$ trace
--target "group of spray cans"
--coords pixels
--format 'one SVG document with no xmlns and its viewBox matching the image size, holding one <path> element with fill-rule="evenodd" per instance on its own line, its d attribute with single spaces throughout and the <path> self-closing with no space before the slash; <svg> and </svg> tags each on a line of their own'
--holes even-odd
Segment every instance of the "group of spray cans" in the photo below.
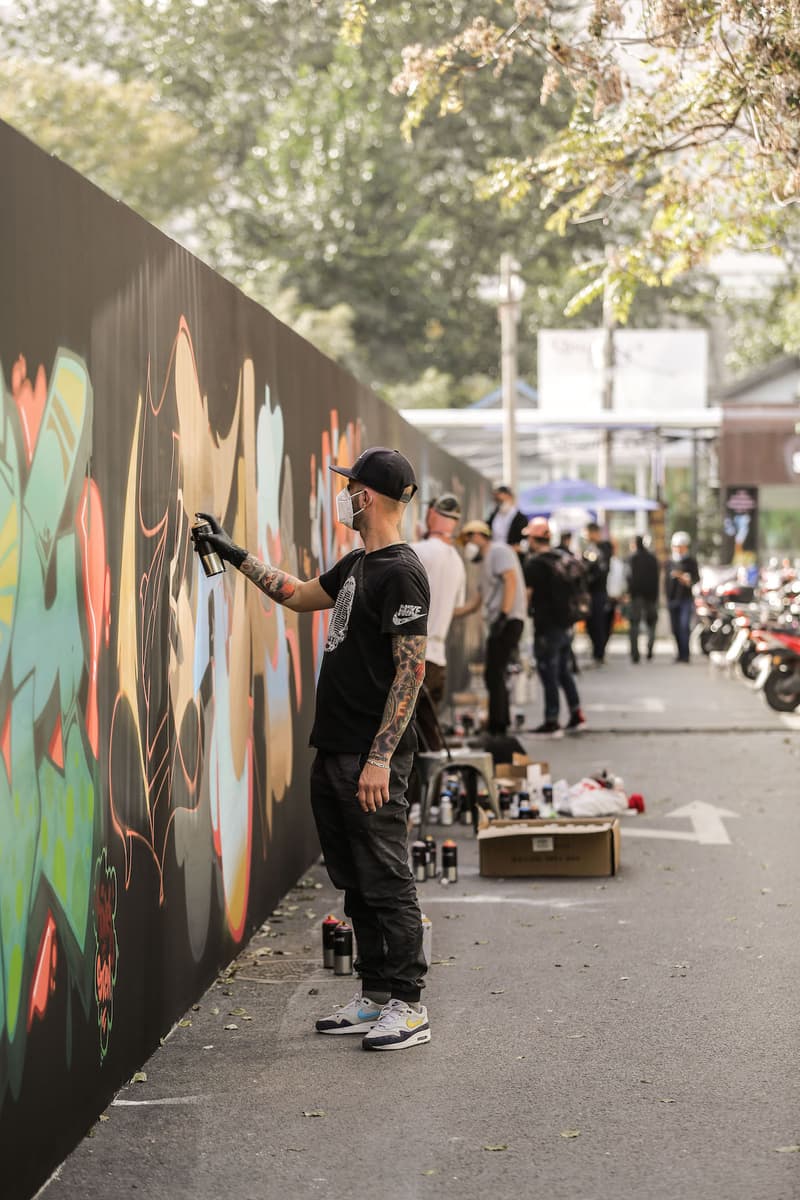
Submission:
<svg viewBox="0 0 800 1200">
<path fill-rule="evenodd" d="M 541 817 L 548 818 L 556 815 L 553 803 L 553 789 L 550 776 L 542 773 L 538 778 L 515 781 L 504 779 L 498 781 L 498 800 L 501 818 L 513 820 L 528 820 Z"/>
<path fill-rule="evenodd" d="M 423 840 L 415 841 L 412 845 L 412 869 L 415 881 L 419 883 L 436 878 L 439 873 L 437 867 L 437 847 L 435 838 L 429 834 Z M 441 859 L 441 881 L 449 883 L 456 882 L 458 878 L 457 859 L 457 844 L 449 839 L 442 842 Z"/>
<path fill-rule="evenodd" d="M 350 925 L 330 913 L 322 922 L 323 965 L 325 969 L 332 969 L 335 975 L 345 976 L 353 974 L 353 931 Z M 423 953 L 426 963 L 430 966 L 432 954 L 432 924 L 429 918 L 423 913 L 421 917 L 423 936 Z"/>
<path fill-rule="evenodd" d="M 328 969 L 332 969 L 336 975 L 351 975 L 353 971 L 353 932 L 351 926 L 330 913 L 322 922 L 323 966 Z"/>
</svg>

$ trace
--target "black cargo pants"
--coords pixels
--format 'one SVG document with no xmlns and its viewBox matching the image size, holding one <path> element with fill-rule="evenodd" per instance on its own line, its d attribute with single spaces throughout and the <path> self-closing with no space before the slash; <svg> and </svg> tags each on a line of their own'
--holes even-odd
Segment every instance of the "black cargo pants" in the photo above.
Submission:
<svg viewBox="0 0 800 1200">
<path fill-rule="evenodd" d="M 358 780 L 367 755 L 326 753 L 318 750 L 311 772 L 311 802 L 327 871 L 335 887 L 345 892 L 344 910 L 352 923 L 359 952 L 354 966 L 361 978 L 364 991 L 388 992 L 395 998 L 409 1002 L 419 1001 L 426 967 L 422 951 L 422 925 L 415 884 L 408 860 L 407 810 L 406 790 L 413 757 L 411 753 L 394 756 L 391 761 L 389 802 L 373 813 L 364 813 L 356 797 Z"/>
</svg>

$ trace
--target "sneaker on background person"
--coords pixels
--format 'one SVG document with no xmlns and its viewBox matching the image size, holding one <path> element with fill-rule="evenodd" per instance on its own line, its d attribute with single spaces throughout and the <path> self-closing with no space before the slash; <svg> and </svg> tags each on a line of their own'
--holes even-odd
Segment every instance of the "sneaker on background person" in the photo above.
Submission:
<svg viewBox="0 0 800 1200">
<path fill-rule="evenodd" d="M 392 998 L 383 1007 L 377 1021 L 362 1040 L 362 1049 L 367 1050 L 398 1050 L 421 1044 L 431 1042 L 431 1031 L 426 1007 L 420 1004 L 416 1007 L 396 998 Z"/>
<path fill-rule="evenodd" d="M 317 1020 L 315 1026 L 317 1033 L 338 1035 L 345 1034 L 363 1034 L 375 1026 L 383 1010 L 382 1005 L 358 991 L 346 1005 L 335 1005 L 331 1015 Z"/>
<path fill-rule="evenodd" d="M 581 708 L 577 708 L 571 712 L 570 718 L 565 727 L 565 731 L 570 732 L 576 732 L 585 727 L 587 722 Z"/>
<path fill-rule="evenodd" d="M 552 721 L 546 720 L 530 732 L 535 735 L 544 736 L 559 737 L 563 736 L 563 731 L 557 721 Z"/>
</svg>

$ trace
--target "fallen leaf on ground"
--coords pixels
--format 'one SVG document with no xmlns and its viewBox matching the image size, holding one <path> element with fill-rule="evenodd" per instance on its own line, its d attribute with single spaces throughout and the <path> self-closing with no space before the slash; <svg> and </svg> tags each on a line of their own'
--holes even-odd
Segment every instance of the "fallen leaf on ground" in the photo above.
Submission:
<svg viewBox="0 0 800 1200">
<path fill-rule="evenodd" d="M 567 1034 L 566 1036 L 570 1039 L 580 1039 L 585 1037 L 586 1035 L 582 1033 L 577 1033 L 573 1034 Z"/>
<path fill-rule="evenodd" d="M 214 1047 L 213 1043 L 208 1045 L 204 1045 L 203 1048 L 204 1051 L 212 1050 Z"/>
<path fill-rule="evenodd" d="M 238 1007 L 232 1010 L 229 1010 L 229 1015 L 234 1016 L 240 1016 L 245 1015 L 246 1009 L 242 1007 Z"/>
<path fill-rule="evenodd" d="M 192 1007 L 192 1011 L 200 1011 L 200 1005 L 198 1004 L 193 1004 Z"/>
<path fill-rule="evenodd" d="M 434 1169 L 430 1169 L 422 1172 L 422 1176 L 433 1176 L 438 1174 L 438 1170 Z"/>
<path fill-rule="evenodd" d="M 215 1006 L 210 1010 L 212 1015 L 219 1015 L 220 1011 L 219 1007 Z"/>
<path fill-rule="evenodd" d="M 302 1115 L 307 1118 L 322 1118 L 326 1116 L 325 1110 L 318 1109 L 316 1110 L 303 1110 Z"/>
<path fill-rule="evenodd" d="M 790 1145 L 774 1148 L 774 1152 L 779 1153 L 800 1153 L 800 1144 L 794 1144 Z"/>
<path fill-rule="evenodd" d="M 508 1148 L 508 1144 L 487 1144 L 483 1146 L 484 1151 L 497 1152 L 506 1151 Z"/>
<path fill-rule="evenodd" d="M 491 996 L 492 995 L 501 995 L 505 993 L 505 989 L 495 989 L 490 991 Z"/>
<path fill-rule="evenodd" d="M 229 1031 L 234 1030 L 238 1030 L 238 1025 L 234 1023 L 229 1023 L 224 1026 L 224 1030 Z"/>
<path fill-rule="evenodd" d="M 559 1132 L 561 1137 L 567 1139 L 572 1139 L 576 1138 L 580 1136 L 580 1130 L 563 1130 Z"/>
<path fill-rule="evenodd" d="M 488 940 L 478 940 L 473 943 L 476 945 L 487 945 L 489 944 Z"/>
<path fill-rule="evenodd" d="M 100 1122 L 108 1122 L 110 1119 L 108 1115 L 102 1114 L 98 1118 Z"/>
<path fill-rule="evenodd" d="M 671 1098 L 659 1098 L 660 1103 L 668 1104 L 672 1104 L 676 1103 L 675 1099 Z"/>
<path fill-rule="evenodd" d="M 146 1072 L 142 1071 L 137 1071 L 132 1078 L 132 1083 L 141 1082 L 146 1082 L 148 1077 Z"/>
<path fill-rule="evenodd" d="M 315 987 L 311 987 L 308 992 L 308 995 L 313 996 L 318 995 L 319 993 L 319 989 Z"/>
<path fill-rule="evenodd" d="M 179 1027 L 183 1028 L 187 1028 L 192 1026 L 192 1021 L 189 1019 L 181 1019 L 178 1023 Z"/>
</svg>

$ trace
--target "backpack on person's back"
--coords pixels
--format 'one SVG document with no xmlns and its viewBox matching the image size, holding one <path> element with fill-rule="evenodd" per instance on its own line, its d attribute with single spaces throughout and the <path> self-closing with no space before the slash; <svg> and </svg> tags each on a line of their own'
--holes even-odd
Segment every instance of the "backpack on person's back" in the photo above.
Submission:
<svg viewBox="0 0 800 1200">
<path fill-rule="evenodd" d="M 553 579 L 554 602 L 559 611 L 563 613 L 569 625 L 586 619 L 591 609 L 591 599 L 587 586 L 587 573 L 585 563 L 567 551 L 556 547 L 543 556 L 550 567 Z"/>
</svg>

